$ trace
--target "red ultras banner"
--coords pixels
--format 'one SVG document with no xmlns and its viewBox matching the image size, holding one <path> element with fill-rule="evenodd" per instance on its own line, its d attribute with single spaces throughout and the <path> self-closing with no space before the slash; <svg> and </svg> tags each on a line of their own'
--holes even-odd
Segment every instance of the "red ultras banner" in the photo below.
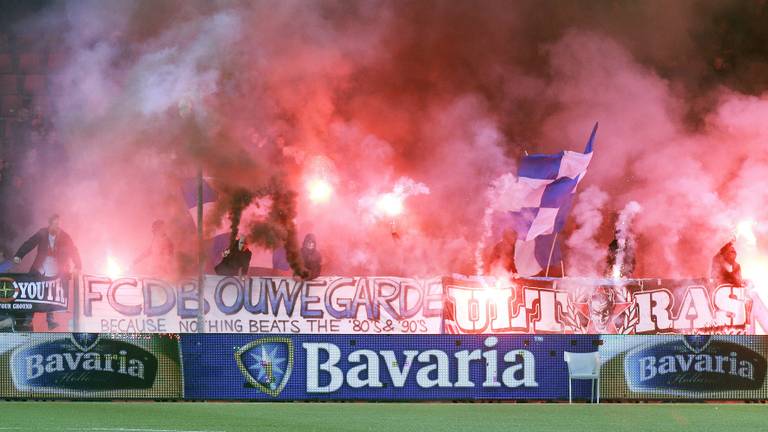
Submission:
<svg viewBox="0 0 768 432">
<path fill-rule="evenodd" d="M 760 300 L 751 286 L 716 285 L 706 280 L 680 280 L 646 279 L 624 280 L 574 278 L 552 279 L 515 279 L 503 281 L 489 281 L 478 278 L 444 278 L 444 334 L 528 334 L 532 333 L 601 334 L 745 334 L 754 332 L 753 302 Z"/>
</svg>

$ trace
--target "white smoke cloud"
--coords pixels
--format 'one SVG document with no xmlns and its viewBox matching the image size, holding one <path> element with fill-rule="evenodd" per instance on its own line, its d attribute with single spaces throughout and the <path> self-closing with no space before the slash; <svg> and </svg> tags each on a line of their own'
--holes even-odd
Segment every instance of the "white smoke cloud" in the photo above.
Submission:
<svg viewBox="0 0 768 432">
<path fill-rule="evenodd" d="M 605 206 L 610 196 L 595 186 L 590 186 L 579 193 L 572 211 L 571 216 L 575 223 L 576 227 L 565 242 L 568 249 L 567 260 L 567 276 L 600 277 L 603 273 L 607 249 L 606 244 L 598 241 L 598 236 L 604 217 Z"/>
</svg>

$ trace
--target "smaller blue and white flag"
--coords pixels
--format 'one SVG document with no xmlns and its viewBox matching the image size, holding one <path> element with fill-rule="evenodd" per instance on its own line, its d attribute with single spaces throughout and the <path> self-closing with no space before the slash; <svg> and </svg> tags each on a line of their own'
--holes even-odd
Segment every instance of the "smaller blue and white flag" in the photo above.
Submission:
<svg viewBox="0 0 768 432">
<path fill-rule="evenodd" d="M 14 264 L 12 260 L 6 260 L 1 262 L 0 263 L 0 273 L 5 273 L 9 271 L 13 266 L 13 264 Z"/>
<path fill-rule="evenodd" d="M 224 252 L 229 246 L 231 228 L 222 221 L 212 231 L 204 233 L 205 239 L 210 242 L 210 246 L 207 252 L 210 261 L 209 268 L 219 262 Z M 197 179 L 192 178 L 184 181 L 181 188 L 183 197 L 193 221 L 194 225 L 197 227 L 197 218 L 198 186 Z M 203 178 L 203 191 L 202 195 L 203 213 L 203 221 L 207 220 L 214 212 L 218 195 L 214 189 Z"/>
</svg>

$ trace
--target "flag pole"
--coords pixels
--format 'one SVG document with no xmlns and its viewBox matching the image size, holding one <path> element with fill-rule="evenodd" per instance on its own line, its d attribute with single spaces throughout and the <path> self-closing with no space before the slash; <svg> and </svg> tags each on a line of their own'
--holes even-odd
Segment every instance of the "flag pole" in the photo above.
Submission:
<svg viewBox="0 0 768 432">
<path fill-rule="evenodd" d="M 197 321 L 197 333 L 204 333 L 204 297 L 203 293 L 204 273 L 204 264 L 205 258 L 203 240 L 203 179 L 202 166 L 199 166 L 197 176 L 197 230 L 198 252 L 198 267 L 197 300 L 198 304 Z"/>
<path fill-rule="evenodd" d="M 67 283 L 71 283 L 70 288 L 70 292 L 73 296 L 73 303 L 74 305 L 73 310 L 72 327 L 72 331 L 76 332 L 80 332 L 80 315 L 81 311 L 80 298 L 80 286 L 79 282 L 80 276 L 79 272 L 73 272 L 71 276 L 71 281 Z"/>
<path fill-rule="evenodd" d="M 549 273 L 549 270 L 551 263 L 555 246 L 559 232 L 555 233 L 549 255 L 547 265 L 547 267 L 545 271 L 545 277 L 548 277 Z"/>
</svg>

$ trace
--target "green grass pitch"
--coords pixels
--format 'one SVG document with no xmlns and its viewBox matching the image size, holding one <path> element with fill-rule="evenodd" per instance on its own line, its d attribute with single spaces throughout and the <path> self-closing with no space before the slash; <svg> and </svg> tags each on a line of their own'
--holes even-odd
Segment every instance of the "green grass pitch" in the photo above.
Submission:
<svg viewBox="0 0 768 432">
<path fill-rule="evenodd" d="M 586 404 L 440 403 L 261 403 L 63 402 L 0 402 L 0 431 L 168 432 L 183 431 L 215 432 L 258 431 L 335 431 L 388 431 L 403 432 L 458 431 L 488 432 L 497 431 L 591 431 L 595 432 L 644 431 L 768 431 L 768 404 L 612 404 L 590 405 Z"/>
</svg>

